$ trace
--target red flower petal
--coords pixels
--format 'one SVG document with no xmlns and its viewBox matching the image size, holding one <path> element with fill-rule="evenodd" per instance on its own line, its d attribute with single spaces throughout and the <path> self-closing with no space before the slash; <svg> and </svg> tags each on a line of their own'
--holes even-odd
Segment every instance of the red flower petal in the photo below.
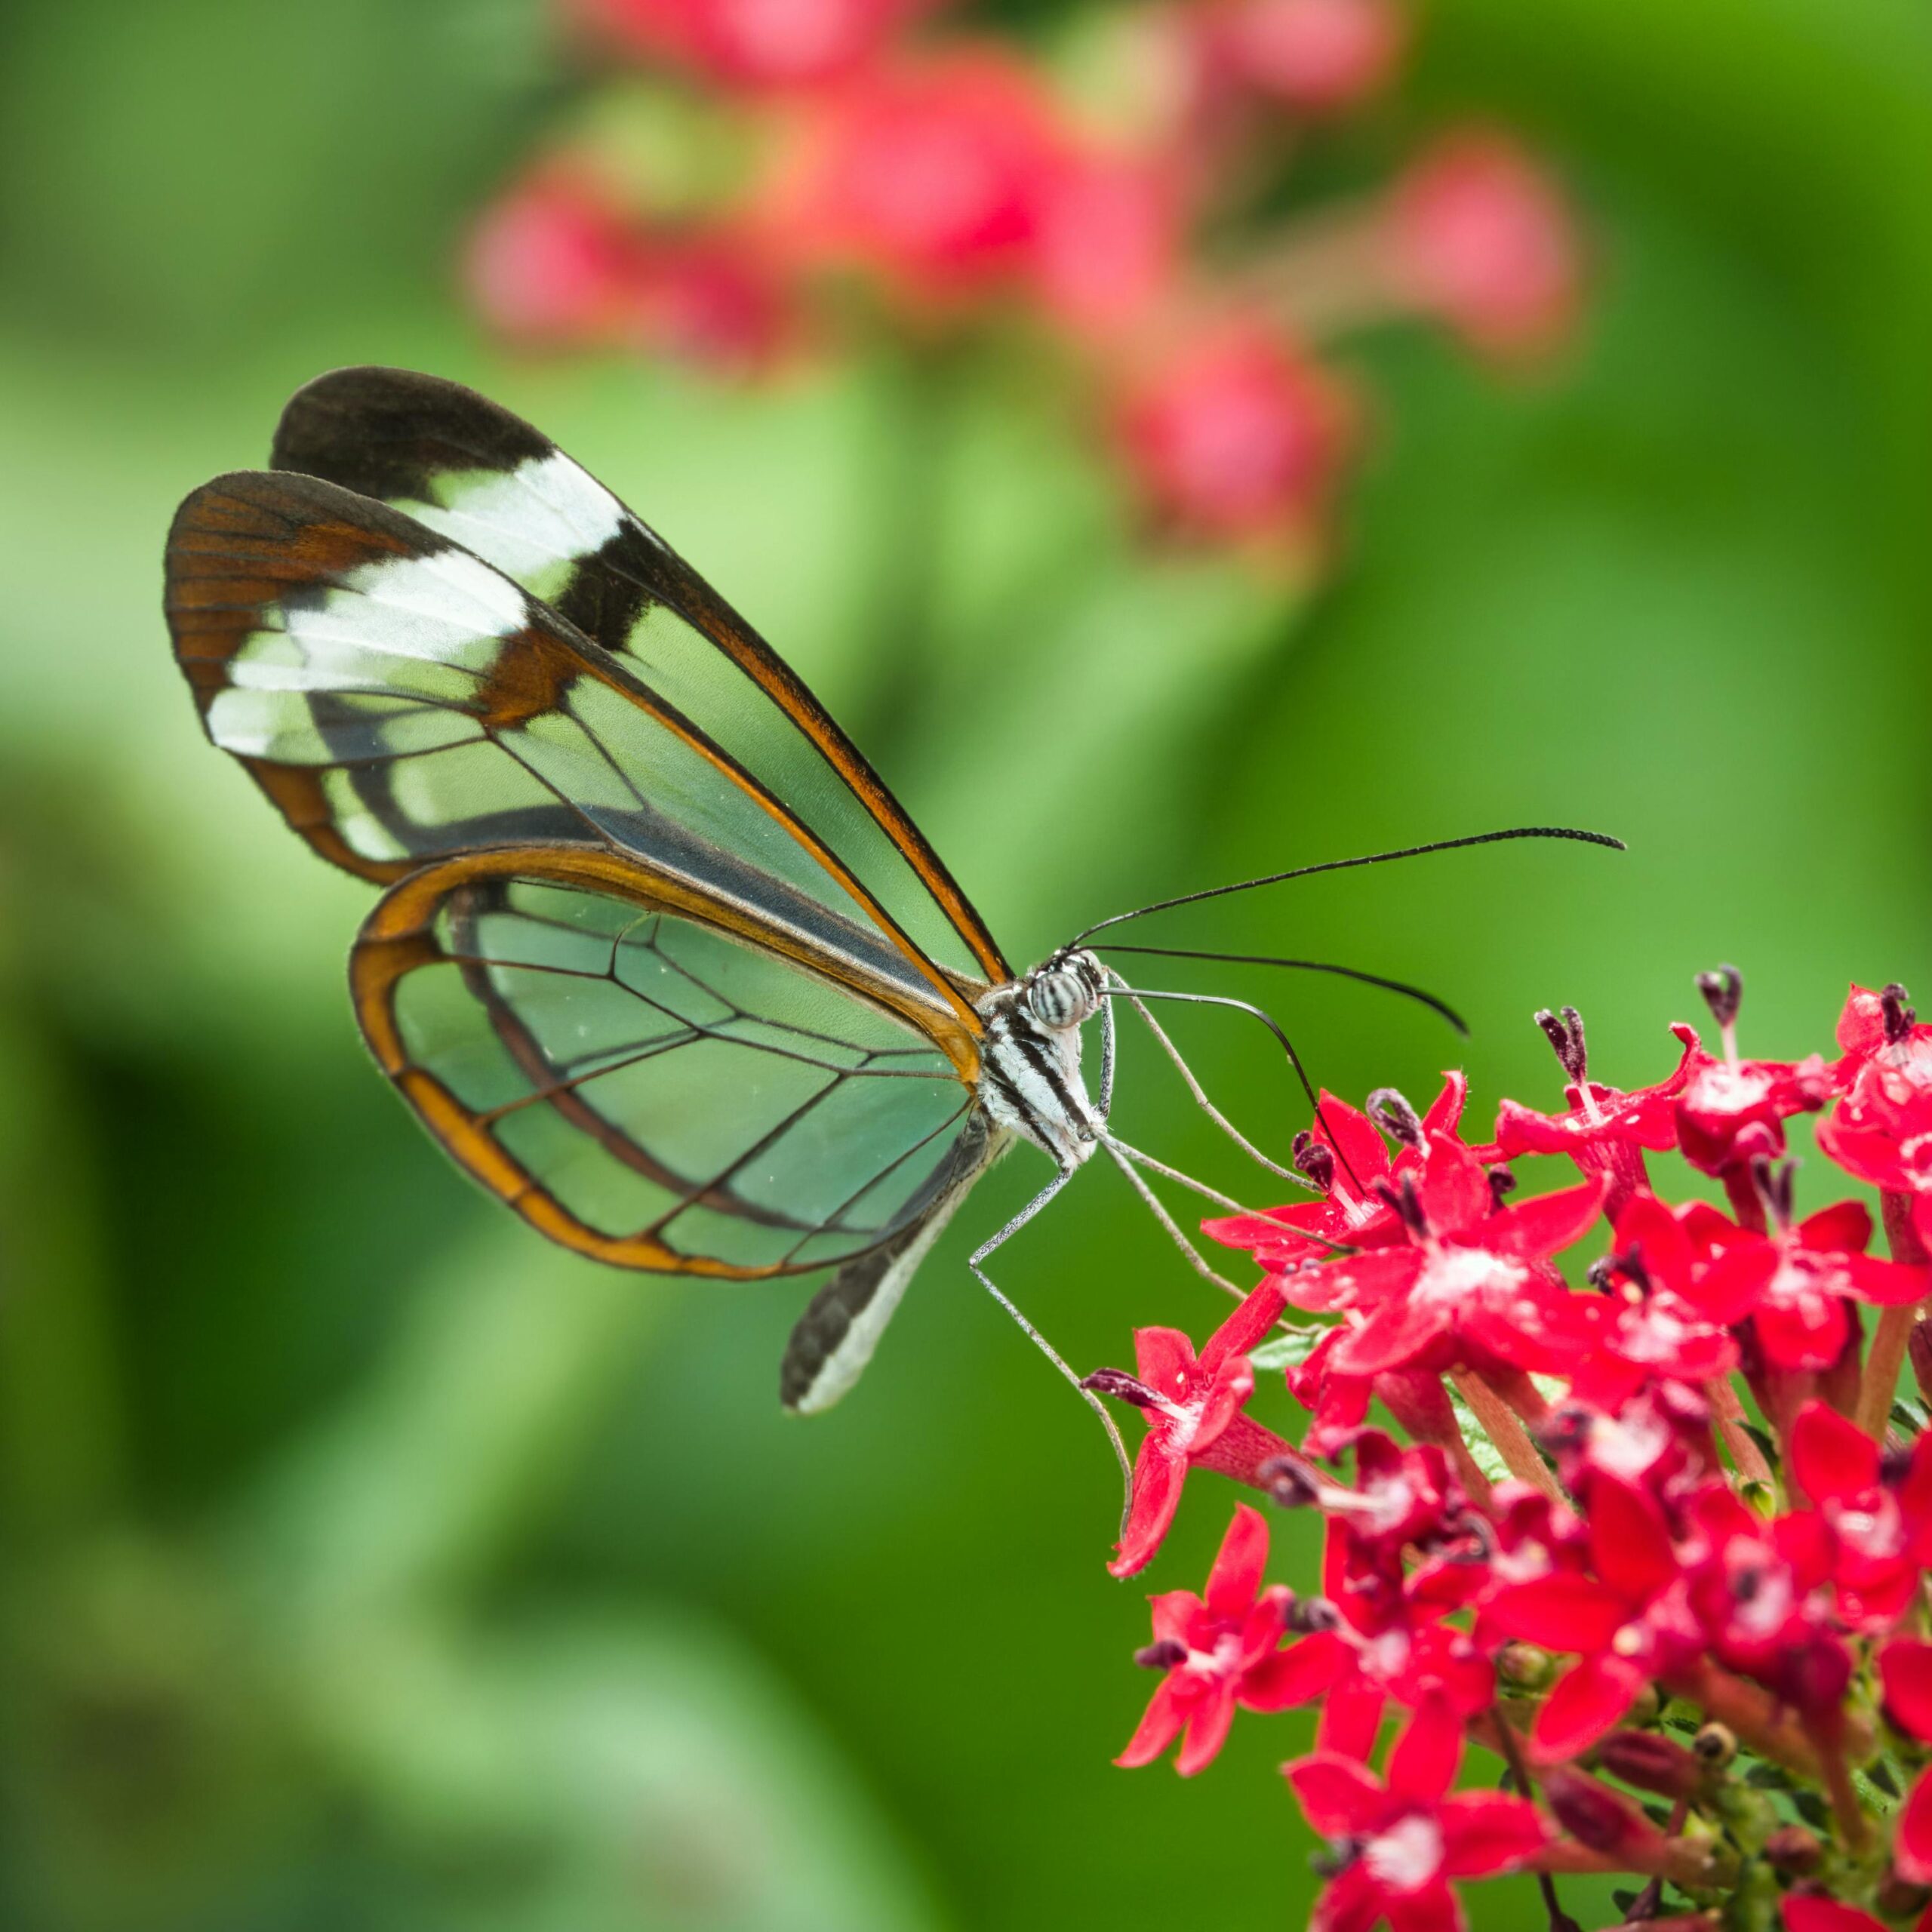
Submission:
<svg viewBox="0 0 1932 1932">
<path fill-rule="evenodd" d="M 1422 1122 L 1425 1137 L 1432 1140 L 1438 1136 L 1456 1134 L 1468 1099 L 1468 1080 L 1466 1074 L 1459 1069 L 1444 1071 L 1442 1088 L 1423 1115 Z"/>
<path fill-rule="evenodd" d="M 1342 1837 L 1372 1829 L 1387 1813 L 1389 1799 L 1380 1782 L 1359 1761 L 1334 1754 L 1319 1752 L 1284 1765 L 1283 1769 L 1312 1828 L 1324 1837 Z"/>
<path fill-rule="evenodd" d="M 1921 1774 L 1896 1820 L 1893 1860 L 1899 1874 L 1915 1884 L 1932 1884 L 1932 1775 Z"/>
<path fill-rule="evenodd" d="M 1492 1216 L 1494 1201 L 1484 1170 L 1472 1151 L 1458 1141 L 1444 1137 L 1432 1140 L 1425 1160 L 1419 1192 L 1421 1207 L 1431 1229 L 1440 1235 L 1470 1229 Z"/>
<path fill-rule="evenodd" d="M 1180 1734 L 1189 1715 L 1193 1699 L 1179 1692 L 1174 1677 L 1171 1675 L 1158 1685 L 1139 1724 L 1124 1751 L 1112 1761 L 1124 1768 L 1140 1768 L 1156 1759 Z"/>
<path fill-rule="evenodd" d="M 1440 1798 L 1451 1786 L 1463 1752 L 1463 1724 L 1444 1700 L 1432 1697 L 1424 1703 L 1392 1747 L 1386 1767 L 1386 1784 L 1391 1793 L 1424 1801 Z"/>
<path fill-rule="evenodd" d="M 1924 1741 L 1932 1741 L 1932 1643 L 1912 1638 L 1900 1638 L 1886 1646 L 1879 1659 L 1887 1710 L 1904 1729 Z"/>
<path fill-rule="evenodd" d="M 1654 1284 L 1681 1293 L 1692 1274 L 1693 1256 L 1689 1238 L 1683 1226 L 1666 1204 L 1649 1192 L 1641 1192 L 1634 1195 L 1617 1222 L 1614 1245 L 1618 1253 L 1635 1247 Z"/>
<path fill-rule="evenodd" d="M 1444 1875 L 1451 1877 L 1479 1877 L 1500 1872 L 1533 1856 L 1549 1841 L 1549 1826 L 1533 1804 L 1521 1799 L 1484 1792 L 1466 1792 L 1450 1797 L 1438 1814 L 1445 1840 Z"/>
<path fill-rule="evenodd" d="M 1804 1493 L 1816 1503 L 1856 1497 L 1877 1486 L 1881 1460 L 1877 1444 L 1854 1424 L 1823 1402 L 1814 1400 L 1801 1407 L 1792 1431 L 1792 1473 Z"/>
<path fill-rule="evenodd" d="M 1786 1932 L 1888 1932 L 1882 1922 L 1860 1909 L 1831 1899 L 1813 1895 L 1788 1896 L 1782 1903 Z"/>
<path fill-rule="evenodd" d="M 1232 1725 L 1235 1709 L 1233 1687 L 1222 1680 L 1209 1680 L 1187 1723 L 1185 1737 L 1176 1761 L 1176 1770 L 1182 1777 L 1192 1777 L 1211 1763 L 1223 1745 Z"/>
<path fill-rule="evenodd" d="M 1567 1759 L 1600 1739 L 1623 1718 L 1647 1680 L 1644 1671 L 1618 1657 L 1607 1653 L 1583 1659 L 1557 1682 L 1537 1716 L 1531 1735 L 1532 1755 L 1545 1763 Z"/>
<path fill-rule="evenodd" d="M 1485 1618 L 1502 1634 L 1554 1650 L 1593 1653 L 1604 1649 L 1629 1618 L 1626 1600 L 1604 1583 L 1573 1572 L 1558 1572 L 1502 1589 L 1486 1608 Z"/>
<path fill-rule="evenodd" d="M 1316 1113 L 1315 1137 L 1329 1145 L 1337 1154 L 1344 1182 L 1352 1175 L 1361 1189 L 1367 1190 L 1376 1180 L 1386 1177 L 1390 1168 L 1387 1146 L 1366 1113 L 1324 1091 L 1320 1094 Z"/>
<path fill-rule="evenodd" d="M 1723 1249 L 1706 1267 L 1687 1276 L 1679 1287 L 1685 1299 L 1708 1318 L 1728 1325 L 1741 1321 L 1756 1309 L 1780 1265 L 1777 1244 L 1764 1237 L 1746 1235 Z"/>
<path fill-rule="evenodd" d="M 1346 1332 L 1330 1361 L 1334 1371 L 1346 1376 L 1370 1376 L 1407 1365 L 1453 1325 L 1453 1312 L 1445 1305 L 1404 1296 L 1384 1303 L 1361 1329 Z"/>
<path fill-rule="evenodd" d="M 1850 1291 L 1863 1301 L 1882 1306 L 1906 1306 L 1925 1297 L 1932 1284 L 1925 1268 L 1862 1254 L 1853 1254 L 1845 1257 L 1846 1272 Z"/>
<path fill-rule="evenodd" d="M 1667 1588 L 1678 1573 L 1668 1527 L 1657 1504 L 1647 1494 L 1617 1478 L 1598 1475 L 1590 1484 L 1587 1503 L 1591 1555 L 1599 1578 L 1631 1603 L 1644 1603 Z"/>
<path fill-rule="evenodd" d="M 1792 1370 L 1821 1370 L 1829 1367 L 1841 1357 L 1850 1337 L 1850 1326 L 1845 1301 L 1834 1294 L 1816 1291 L 1797 1296 L 1789 1304 L 1761 1306 L 1752 1317 L 1762 1352 L 1775 1367 Z"/>
<path fill-rule="evenodd" d="M 1586 1234 L 1600 1213 L 1607 1183 L 1601 1177 L 1581 1185 L 1529 1199 L 1493 1215 L 1481 1230 L 1481 1244 L 1491 1251 L 1525 1260 L 1540 1260 L 1570 1246 Z"/>
<path fill-rule="evenodd" d="M 1238 1619 L 1245 1614 L 1257 1595 L 1269 1552 L 1269 1531 L 1266 1521 L 1258 1511 L 1244 1503 L 1238 1505 L 1209 1574 L 1204 1600 L 1210 1611 L 1220 1618 Z"/>
<path fill-rule="evenodd" d="M 1210 1337 L 1200 1352 L 1199 1367 L 1211 1371 L 1234 1357 L 1246 1355 L 1266 1337 L 1281 1318 L 1287 1302 L 1279 1281 L 1272 1278 L 1266 1280 L 1252 1291 Z"/>
<path fill-rule="evenodd" d="M 1800 1246 L 1818 1251 L 1862 1253 L 1869 1247 L 1873 1232 L 1869 1211 L 1862 1203 L 1845 1201 L 1819 1211 L 1800 1223 L 1795 1231 Z"/>
<path fill-rule="evenodd" d="M 1337 1632 L 1321 1631 L 1269 1656 L 1245 1674 L 1239 1687 L 1240 1700 L 1249 1708 L 1263 1712 L 1281 1711 L 1308 1702 L 1329 1691 L 1354 1663 L 1353 1650 Z"/>
<path fill-rule="evenodd" d="M 1323 1705 L 1317 1724 L 1316 1742 L 1318 1749 L 1364 1761 L 1373 1752 L 1388 1700 L 1382 1688 L 1367 1675 L 1355 1672 L 1340 1677 Z"/>
<path fill-rule="evenodd" d="M 1138 1379 L 1149 1388 L 1173 1401 L 1180 1398 L 1186 1392 L 1188 1380 L 1195 1368 L 1196 1358 L 1191 1339 L 1180 1330 L 1162 1327 L 1150 1327 L 1135 1331 L 1135 1349 Z"/>
<path fill-rule="evenodd" d="M 1382 1891 L 1364 1864 L 1358 1862 L 1345 1870 L 1327 1886 L 1317 1902 L 1309 1922 L 1309 1932 L 1370 1932 L 1383 1916 L 1384 1900 Z"/>
<path fill-rule="evenodd" d="M 1439 1878 L 1412 1893 L 1385 1893 L 1383 1904 L 1392 1932 L 1462 1932 L 1463 1918 L 1454 1891 Z"/>
<path fill-rule="evenodd" d="M 1135 1460 L 1128 1522 L 1107 1569 L 1115 1577 L 1125 1577 L 1143 1568 L 1155 1553 L 1177 1511 L 1186 1473 L 1186 1463 L 1168 1451 L 1156 1433 L 1151 1431 L 1141 1445 Z"/>
</svg>

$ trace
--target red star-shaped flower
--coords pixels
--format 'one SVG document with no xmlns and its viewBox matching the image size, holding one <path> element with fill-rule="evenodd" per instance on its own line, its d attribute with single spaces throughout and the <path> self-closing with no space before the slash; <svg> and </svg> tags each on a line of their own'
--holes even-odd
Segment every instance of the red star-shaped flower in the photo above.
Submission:
<svg viewBox="0 0 1932 1932">
<path fill-rule="evenodd" d="M 1690 1164 L 1705 1174 L 1721 1177 L 1760 1155 L 1774 1158 L 1785 1151 L 1783 1120 L 1800 1112 L 1818 1111 L 1832 1096 L 1835 1082 L 1832 1069 L 1816 1054 L 1797 1063 L 1714 1057 L 1701 1048 L 1690 1028 L 1681 1027 L 1678 1037 L 1690 1036 L 1684 1084 L 1673 1102 L 1681 1150 Z"/>
<path fill-rule="evenodd" d="M 1828 1369 L 1841 1356 L 1853 1332 L 1846 1303 L 1854 1300 L 1885 1306 L 1906 1306 L 1922 1298 L 1927 1290 L 1927 1270 L 1869 1256 L 1865 1251 L 1873 1233 L 1869 1213 L 1861 1204 L 1845 1201 L 1792 1225 L 1776 1225 L 1770 1232 L 1724 1229 L 1707 1265 L 1696 1272 L 1682 1291 L 1685 1299 L 1709 1318 L 1730 1326 L 1750 1321 L 1767 1361 L 1776 1367 L 1793 1371 Z"/>
<path fill-rule="evenodd" d="M 1830 1582 L 1834 1564 L 1833 1538 L 1823 1521 L 1813 1511 L 1798 1511 L 1767 1522 L 1746 1505 L 1724 1481 L 1703 1487 L 1687 1506 L 1691 1538 L 1684 1554 L 1691 1607 L 1719 1660 L 1762 1684 L 1819 1733 L 1831 1730 L 1852 1669 L 1849 1653 L 1832 1625 Z"/>
<path fill-rule="evenodd" d="M 1226 1738 L 1238 1704 L 1264 1710 L 1284 1707 L 1257 1691 L 1261 1675 L 1283 1636 L 1292 1594 L 1283 1586 L 1260 1587 L 1269 1544 L 1266 1523 L 1257 1509 L 1239 1504 L 1208 1576 L 1204 1596 L 1181 1590 L 1163 1593 L 1152 1598 L 1154 1642 L 1138 1654 L 1140 1662 L 1166 1672 L 1131 1740 L 1115 1763 L 1135 1768 L 1152 1762 L 1185 1731 L 1175 1767 L 1182 1776 L 1192 1776 L 1214 1759 Z"/>
<path fill-rule="evenodd" d="M 1344 1309 L 1364 1315 L 1327 1358 L 1330 1371 L 1346 1377 L 1371 1376 L 1423 1361 L 1441 1368 L 1469 1358 L 1531 1371 L 1560 1370 L 1576 1361 L 1588 1344 L 1590 1321 L 1547 1262 L 1549 1256 L 1580 1239 L 1598 1216 L 1606 1185 L 1601 1179 L 1499 1210 L 1477 1155 L 1457 1140 L 1432 1140 L 1419 1179 L 1405 1176 L 1401 1195 L 1407 1242 L 1303 1269 L 1283 1283 L 1297 1305 Z"/>
<path fill-rule="evenodd" d="M 1613 1476 L 1598 1473 L 1590 1482 L 1586 1511 L 1592 1576 L 1561 1571 L 1500 1590 L 1484 1607 L 1485 1626 L 1555 1651 L 1578 1653 L 1580 1660 L 1558 1681 L 1538 1714 L 1531 1736 L 1534 1754 L 1546 1762 L 1568 1758 L 1599 1739 L 1622 1718 L 1645 1683 L 1669 1662 L 1697 1648 L 1697 1635 L 1680 1603 L 1681 1578 L 1668 1526 L 1656 1502 L 1644 1491 Z"/>
<path fill-rule="evenodd" d="M 1392 1578 L 1377 1572 L 1352 1574 L 1350 1533 L 1345 1519 L 1331 1517 L 1324 1566 L 1324 1596 L 1299 1605 L 1294 1620 L 1309 1634 L 1269 1658 L 1255 1678 L 1257 1694 L 1271 1710 L 1291 1708 L 1320 1699 L 1318 1749 L 1361 1759 L 1370 1755 L 1389 1698 L 1413 1709 L 1439 1699 L 1461 1718 L 1473 1717 L 1494 1700 L 1494 1669 L 1467 1634 L 1441 1620 L 1472 1601 L 1486 1585 L 1487 1572 L 1479 1563 L 1435 1563 Z"/>
<path fill-rule="evenodd" d="M 1798 1487 L 1820 1511 L 1834 1537 L 1833 1570 L 1841 1617 L 1854 1626 L 1881 1627 L 1896 1620 L 1912 1599 L 1922 1571 L 1932 1561 L 1932 1435 L 1921 1435 L 1897 1475 L 1887 1471 L 1876 1441 L 1823 1401 L 1813 1401 L 1800 1409 L 1791 1433 L 1792 1475 Z"/>
<path fill-rule="evenodd" d="M 1420 1710 L 1389 1751 L 1386 1783 L 1352 1758 L 1320 1751 L 1283 1767 L 1312 1826 L 1332 1842 L 1340 1868 L 1315 1908 L 1310 1932 L 1367 1932 L 1386 1919 L 1395 1932 L 1459 1932 L 1464 1922 L 1451 1880 L 1500 1873 L 1532 1859 L 1549 1839 L 1549 1828 L 1534 1806 L 1524 1799 L 1484 1792 L 1449 1792 L 1463 1751 L 1461 1721 L 1444 1704 L 1431 1703 Z"/>
<path fill-rule="evenodd" d="M 1894 1724 L 1923 1743 L 1932 1743 L 1932 1644 L 1916 1638 L 1900 1638 L 1887 1645 L 1878 1657 L 1887 1715 Z M 1900 1875 L 1913 1884 L 1932 1884 L 1932 1771 L 1918 1779 L 1897 1818 L 1894 1844 L 1894 1861 Z"/>
<path fill-rule="evenodd" d="M 1700 1385 L 1728 1374 L 1738 1365 L 1738 1347 L 1727 1328 L 1696 1304 L 1686 1293 L 1697 1273 L 1697 1256 L 1683 1221 L 1647 1189 L 1633 1194 L 1616 1223 L 1607 1282 L 1611 1294 L 1601 1304 L 1589 1354 L 1572 1374 L 1572 1398 L 1610 1414 L 1620 1411 L 1638 1390 L 1654 1380 Z"/>
<path fill-rule="evenodd" d="M 1188 1469 L 1198 1463 L 1246 1478 L 1272 1456 L 1289 1451 L 1289 1444 L 1239 1413 L 1254 1391 L 1254 1372 L 1246 1355 L 1278 1321 L 1285 1303 L 1278 1284 L 1270 1279 L 1251 1292 L 1196 1354 L 1189 1338 L 1178 1330 L 1156 1327 L 1135 1331 L 1137 1377 L 1104 1368 L 1088 1379 L 1088 1386 L 1138 1406 L 1148 1426 L 1134 1463 L 1128 1520 L 1109 1568 L 1116 1577 L 1132 1575 L 1152 1559 L 1173 1519 Z"/>
<path fill-rule="evenodd" d="M 1673 1029 L 1683 1048 L 1678 1066 L 1666 1079 L 1653 1086 L 1626 1092 L 1589 1079 L 1583 1024 L 1573 1008 L 1537 1015 L 1570 1078 L 1564 1090 L 1569 1109 L 1561 1115 L 1544 1115 L 1507 1098 L 1499 1105 L 1494 1144 L 1498 1158 L 1509 1160 L 1525 1154 L 1562 1154 L 1571 1158 L 1586 1178 L 1602 1175 L 1607 1180 L 1606 1211 L 1616 1219 L 1635 1190 L 1647 1186 L 1642 1151 L 1665 1151 L 1677 1146 L 1678 1134 L 1675 1100 L 1688 1079 L 1698 1041 L 1694 1030 L 1683 1025 Z"/>
<path fill-rule="evenodd" d="M 1440 1137 L 1455 1137 L 1467 1095 L 1466 1077 L 1451 1072 L 1436 1100 L 1414 1125 L 1414 1138 L 1392 1158 L 1386 1143 L 1367 1114 L 1323 1091 L 1313 1128 L 1297 1139 L 1296 1164 L 1324 1194 L 1321 1201 L 1293 1203 L 1263 1212 L 1206 1220 L 1202 1231 L 1225 1245 L 1249 1251 L 1263 1267 L 1278 1271 L 1343 1248 L 1368 1249 L 1401 1241 L 1405 1235 L 1400 1216 L 1380 1189 L 1419 1166 L 1426 1149 Z"/>
</svg>

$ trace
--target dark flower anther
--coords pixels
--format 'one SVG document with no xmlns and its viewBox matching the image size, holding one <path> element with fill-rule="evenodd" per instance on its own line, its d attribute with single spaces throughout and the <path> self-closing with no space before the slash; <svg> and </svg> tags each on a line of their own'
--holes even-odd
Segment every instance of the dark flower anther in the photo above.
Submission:
<svg viewBox="0 0 1932 1932">
<path fill-rule="evenodd" d="M 1292 1164 L 1318 1190 L 1325 1194 L 1332 1191 L 1337 1165 L 1333 1149 L 1316 1140 L 1306 1129 L 1296 1135 L 1292 1149 Z"/>
<path fill-rule="evenodd" d="M 1518 1184 L 1517 1177 L 1507 1166 L 1497 1166 L 1487 1171 L 1487 1179 L 1493 1206 L 1500 1211 L 1508 1197 L 1515 1192 Z"/>
<path fill-rule="evenodd" d="M 1306 1507 L 1318 1502 L 1321 1491 L 1313 1472 L 1305 1462 L 1297 1457 L 1278 1457 L 1262 1463 L 1256 1472 L 1273 1501 L 1283 1508 Z"/>
<path fill-rule="evenodd" d="M 1290 1632 L 1300 1635 L 1313 1635 L 1336 1630 L 1342 1626 L 1344 1620 L 1336 1604 L 1325 1597 L 1317 1596 L 1297 1599 L 1289 1606 L 1286 1627 Z"/>
<path fill-rule="evenodd" d="M 1134 1660 L 1137 1667 L 1169 1670 L 1185 1660 L 1188 1654 L 1186 1645 L 1177 1638 L 1166 1638 L 1140 1647 L 1134 1653 Z"/>
<path fill-rule="evenodd" d="M 1587 1076 L 1587 1053 L 1583 1024 L 1576 1008 L 1567 1006 L 1558 1011 L 1543 1008 L 1534 1015 L 1536 1023 L 1545 1032 L 1570 1083 L 1581 1084 Z"/>
<path fill-rule="evenodd" d="M 1775 1164 L 1768 1155 L 1759 1154 L 1752 1157 L 1749 1167 L 1752 1182 L 1771 1226 L 1780 1230 L 1787 1230 L 1793 1223 L 1796 1161 L 1789 1160 Z"/>
<path fill-rule="evenodd" d="M 1154 1406 L 1158 1400 L 1154 1392 L 1125 1371 L 1112 1368 L 1100 1368 L 1091 1373 L 1082 1380 L 1082 1387 L 1144 1409 Z"/>
<path fill-rule="evenodd" d="M 1374 1091 L 1368 1097 L 1367 1111 L 1389 1138 L 1406 1149 L 1424 1151 L 1427 1140 L 1423 1122 L 1410 1102 L 1398 1090 L 1386 1088 Z"/>
<path fill-rule="evenodd" d="M 1879 997 L 1884 1039 L 1887 1045 L 1897 1046 L 1908 1040 L 1917 1018 L 1915 1009 L 1910 1005 L 1908 990 L 1901 984 L 1894 981 L 1881 989 Z"/>
<path fill-rule="evenodd" d="M 1695 985 L 1721 1029 L 1727 1029 L 1734 1026 L 1741 1004 L 1742 975 L 1737 967 L 1727 964 L 1696 975 Z"/>
</svg>

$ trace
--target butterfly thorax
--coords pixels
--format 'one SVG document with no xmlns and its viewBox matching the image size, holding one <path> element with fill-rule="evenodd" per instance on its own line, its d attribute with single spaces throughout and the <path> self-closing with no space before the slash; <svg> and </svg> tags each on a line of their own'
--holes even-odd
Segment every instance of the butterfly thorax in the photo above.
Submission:
<svg viewBox="0 0 1932 1932">
<path fill-rule="evenodd" d="M 1086 1092 L 1080 1071 L 1081 1026 L 1100 1009 L 1106 982 L 1104 970 L 1091 952 L 1064 948 L 1021 977 L 986 994 L 977 1006 L 985 1025 L 978 1097 L 995 1126 L 1023 1134 L 1064 1167 L 1077 1166 L 1091 1156 L 1106 1123 Z"/>
</svg>

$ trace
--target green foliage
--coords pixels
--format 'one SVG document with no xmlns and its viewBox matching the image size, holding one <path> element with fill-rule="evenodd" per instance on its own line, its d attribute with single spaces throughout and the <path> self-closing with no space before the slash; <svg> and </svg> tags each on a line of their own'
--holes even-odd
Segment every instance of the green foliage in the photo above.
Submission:
<svg viewBox="0 0 1932 1932">
<path fill-rule="evenodd" d="M 1109 1764 L 1144 1688 L 1139 1598 L 1106 1582 L 1112 1466 L 1081 1407 L 1057 1387 L 965 1280 L 961 1244 L 1032 1183 L 1025 1155 L 931 1263 L 874 1377 L 835 1416 L 781 1422 L 773 1366 L 798 1298 L 605 1276 L 557 1257 L 472 1195 L 420 1138 L 362 1060 L 341 991 L 341 955 L 365 895 L 306 857 L 195 731 L 157 608 L 161 534 L 176 498 L 208 474 L 260 459 L 275 408 L 297 380 L 333 362 L 380 358 L 479 380 L 543 424 L 660 523 L 857 725 L 1014 952 L 1031 957 L 1088 918 L 1145 897 L 1269 866 L 1514 820 L 1601 823 L 1629 838 L 1627 859 L 1566 850 L 1427 862 L 1312 882 L 1161 928 L 1172 941 L 1331 956 L 1438 987 L 1472 1015 L 1476 1118 L 1503 1089 L 1553 1094 L 1531 1008 L 1583 1010 L 1604 1077 L 1638 1082 L 1664 1066 L 1690 974 L 1735 958 L 1749 976 L 1747 1047 L 1768 1054 L 1825 1044 L 1845 980 L 1932 980 L 1921 721 L 1928 715 L 1931 44 L 1912 0 L 1453 0 L 1432 13 L 1411 103 L 1391 120 L 1489 108 L 1530 120 L 1580 182 L 1602 238 L 1602 283 L 1588 338 L 1567 367 L 1508 384 L 1426 343 L 1366 343 L 1386 402 L 1329 582 L 1304 607 L 1223 565 L 1138 554 L 1103 484 L 1069 452 L 1057 403 L 994 361 L 869 368 L 733 395 L 657 370 L 506 365 L 458 316 L 449 253 L 465 214 L 540 115 L 556 77 L 532 9 L 507 0 L 302 8 L 23 1 L 0 26 L 0 1920 L 32 1932 L 171 1932 L 171 1927 L 1057 1927 L 1174 1923 L 1204 1869 L 1252 1887 L 1243 1916 L 1291 1924 L 1309 1895 L 1285 1799 L 1257 1773 L 1284 1735 L 1243 1737 L 1198 1789 Z M 1128 1360 L 1136 1322 L 1171 1321 L 1200 1335 L 1220 1316 L 1119 1188 L 1087 1177 L 1005 1257 L 1004 1282 L 1075 1362 Z M 1346 1095 L 1392 1081 L 1419 1095 L 1451 1054 L 1424 1016 L 1254 971 L 1220 980 L 1266 1001 Z M 1184 1029 L 1211 1089 L 1279 1155 L 1300 1121 L 1278 1062 L 1223 1015 Z M 1244 1195 L 1278 1184 L 1244 1172 L 1147 1052 L 1129 1051 L 1128 1136 Z M 1200 1497 L 1151 1579 L 1197 1586 L 1224 1520 Z M 1278 1519 L 1312 1580 L 1314 1524 Z"/>
</svg>

